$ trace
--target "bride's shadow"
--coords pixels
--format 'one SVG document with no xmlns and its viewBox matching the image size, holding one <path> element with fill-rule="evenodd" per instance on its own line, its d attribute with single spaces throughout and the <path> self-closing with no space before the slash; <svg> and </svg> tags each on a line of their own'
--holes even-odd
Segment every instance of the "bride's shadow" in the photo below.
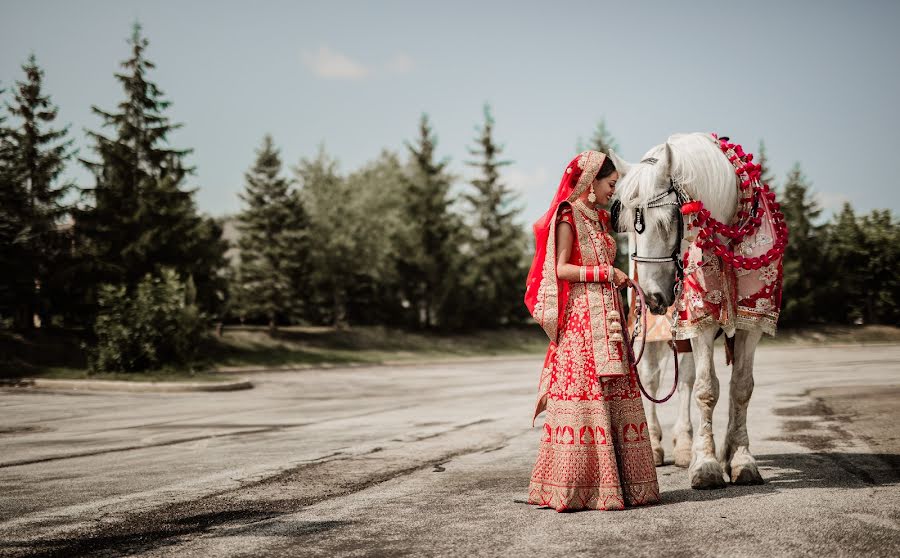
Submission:
<svg viewBox="0 0 900 558">
<path fill-rule="evenodd" d="M 668 504 L 691 501 L 703 501 L 750 496 L 804 488 L 841 488 L 852 489 L 891 485 L 900 483 L 900 454 L 843 453 L 839 452 L 821 452 L 817 453 L 801 453 L 758 455 L 756 459 L 765 482 L 761 485 L 729 485 L 724 489 L 709 490 L 681 489 L 662 493 L 662 504 Z M 673 474 L 687 475 L 687 470 L 678 468 Z"/>
</svg>

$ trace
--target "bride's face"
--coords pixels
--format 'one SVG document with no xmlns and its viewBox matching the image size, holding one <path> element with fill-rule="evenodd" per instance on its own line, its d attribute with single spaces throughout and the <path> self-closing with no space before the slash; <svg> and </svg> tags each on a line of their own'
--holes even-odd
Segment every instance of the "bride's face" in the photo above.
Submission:
<svg viewBox="0 0 900 558">
<path fill-rule="evenodd" d="M 610 175 L 601 179 L 595 179 L 591 185 L 596 197 L 596 203 L 603 205 L 608 205 L 615 192 L 615 186 L 619 178 L 619 173 L 615 171 Z"/>
</svg>

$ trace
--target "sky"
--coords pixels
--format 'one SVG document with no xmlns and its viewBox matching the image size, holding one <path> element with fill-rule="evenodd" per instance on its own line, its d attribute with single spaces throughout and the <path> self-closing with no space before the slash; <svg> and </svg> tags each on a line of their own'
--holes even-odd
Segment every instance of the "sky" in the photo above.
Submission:
<svg viewBox="0 0 900 558">
<path fill-rule="evenodd" d="M 351 172 L 387 149 L 404 153 L 406 142 L 416 138 L 419 115 L 427 112 L 438 137 L 437 155 L 448 158 L 461 190 L 473 172 L 466 166 L 486 102 L 493 108 L 496 138 L 513 164 L 505 168 L 504 181 L 519 194 L 523 223 L 532 221 L 547 208 L 566 164 L 575 154 L 579 137 L 587 139 L 603 118 L 627 161 L 638 161 L 643 153 L 676 132 L 715 131 L 755 152 L 762 139 L 778 184 L 798 161 L 827 215 L 848 200 L 858 212 L 884 207 L 900 214 L 896 134 L 900 125 L 900 2 L 890 0 L 713 2 L 709 1 L 557 2 L 267 1 L 0 0 L 0 89 L 23 77 L 20 66 L 32 52 L 45 72 L 45 86 L 83 157 L 92 156 L 84 131 L 100 129 L 90 105 L 111 110 L 124 95 L 113 74 L 130 52 L 126 43 L 133 23 L 139 20 L 150 43 L 146 56 L 158 66 L 150 75 L 172 103 L 168 116 L 185 126 L 170 137 L 173 147 L 194 149 L 188 160 L 197 170 L 190 180 L 200 209 L 215 216 L 239 211 L 243 178 L 265 133 L 272 134 L 289 172 L 302 158 L 314 156 L 320 144 L 340 162 L 342 172 Z M 89 186 L 90 174 L 73 162 L 66 175 Z"/>
</svg>

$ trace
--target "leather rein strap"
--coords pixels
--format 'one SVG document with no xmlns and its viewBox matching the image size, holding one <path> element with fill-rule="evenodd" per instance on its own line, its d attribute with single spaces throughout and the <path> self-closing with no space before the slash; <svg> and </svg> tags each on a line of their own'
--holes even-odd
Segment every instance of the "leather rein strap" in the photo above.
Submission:
<svg viewBox="0 0 900 558">
<path fill-rule="evenodd" d="M 635 332 L 641 336 L 641 344 L 639 353 L 635 359 L 633 344 L 634 340 L 627 330 L 623 327 L 624 343 L 629 359 L 631 368 L 636 378 L 640 390 L 645 397 L 651 401 L 658 404 L 668 401 L 673 395 L 677 388 L 679 374 L 678 351 L 674 342 L 669 343 L 673 350 L 673 359 L 675 363 L 675 368 L 673 384 L 669 393 L 661 399 L 657 399 L 649 394 L 642 384 L 637 366 L 643 355 L 646 343 L 647 323 L 647 308 L 644 293 L 638 284 L 629 278 L 627 283 L 634 289 L 639 301 L 635 306 L 635 310 L 640 321 L 636 319 Z"/>
</svg>

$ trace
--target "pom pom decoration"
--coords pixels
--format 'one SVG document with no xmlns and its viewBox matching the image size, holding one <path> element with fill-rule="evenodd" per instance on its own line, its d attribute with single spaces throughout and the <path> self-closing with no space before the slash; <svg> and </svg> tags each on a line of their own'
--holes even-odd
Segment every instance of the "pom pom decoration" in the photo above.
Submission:
<svg viewBox="0 0 900 558">
<path fill-rule="evenodd" d="M 783 254 L 788 242 L 788 229 L 780 205 L 776 200 L 775 192 L 766 184 L 760 182 L 762 165 L 753 163 L 753 154 L 744 152 L 742 146 L 730 142 L 727 137 L 712 134 L 720 149 L 732 165 L 739 180 L 740 195 L 736 223 L 729 225 L 715 220 L 703 206 L 701 201 L 693 201 L 683 204 L 681 210 L 684 215 L 693 217 L 687 223 L 691 230 L 697 229 L 696 243 L 699 248 L 711 251 L 729 265 L 747 270 L 756 269 L 778 260 Z M 735 250 L 745 238 L 756 233 L 762 225 L 762 214 L 756 210 L 763 205 L 763 201 L 768 202 L 775 238 L 771 249 L 764 253 L 751 258 L 736 254 Z M 727 244 L 722 242 L 718 235 L 727 239 Z"/>
<path fill-rule="evenodd" d="M 681 206 L 681 214 L 687 215 L 692 213 L 696 213 L 703 209 L 703 203 L 700 201 L 691 201 L 686 203 Z"/>
</svg>

